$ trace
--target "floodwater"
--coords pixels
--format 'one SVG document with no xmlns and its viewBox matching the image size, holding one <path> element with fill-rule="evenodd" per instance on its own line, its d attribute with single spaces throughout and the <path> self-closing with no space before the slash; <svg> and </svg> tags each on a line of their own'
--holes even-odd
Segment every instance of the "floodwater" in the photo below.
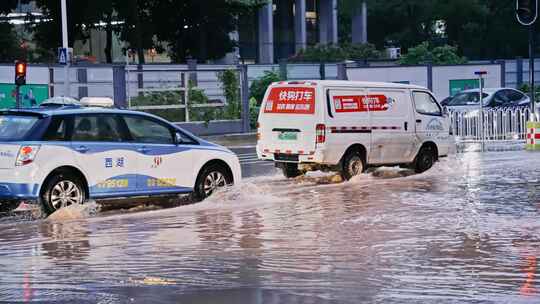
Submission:
<svg viewBox="0 0 540 304">
<path fill-rule="evenodd" d="M 540 154 L 520 151 L 489 153 L 466 153 L 444 160 L 425 174 L 402 177 L 397 174 L 365 174 L 348 182 L 333 184 L 328 177 L 318 175 L 287 181 L 276 174 L 250 179 L 201 203 L 169 209 L 113 214 L 82 212 L 80 218 L 4 222 L 0 224 L 0 301 L 13 302 L 84 303 L 432 303 L 540 303 L 540 282 L 538 270 L 540 251 Z"/>
</svg>

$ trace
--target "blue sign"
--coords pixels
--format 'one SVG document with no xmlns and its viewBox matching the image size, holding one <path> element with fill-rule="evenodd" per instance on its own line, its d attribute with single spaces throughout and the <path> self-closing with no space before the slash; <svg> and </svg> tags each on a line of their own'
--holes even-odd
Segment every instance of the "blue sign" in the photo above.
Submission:
<svg viewBox="0 0 540 304">
<path fill-rule="evenodd" d="M 67 64 L 68 60 L 68 52 L 66 48 L 58 48 L 58 63 L 63 65 Z"/>
</svg>

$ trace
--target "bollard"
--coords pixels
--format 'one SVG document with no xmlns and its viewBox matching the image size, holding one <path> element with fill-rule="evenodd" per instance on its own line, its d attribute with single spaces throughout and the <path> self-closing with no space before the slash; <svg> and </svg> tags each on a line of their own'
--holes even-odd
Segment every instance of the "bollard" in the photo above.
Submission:
<svg viewBox="0 0 540 304">
<path fill-rule="evenodd" d="M 540 151 L 540 122 L 527 121 L 527 135 L 526 150 L 533 151 Z"/>
</svg>

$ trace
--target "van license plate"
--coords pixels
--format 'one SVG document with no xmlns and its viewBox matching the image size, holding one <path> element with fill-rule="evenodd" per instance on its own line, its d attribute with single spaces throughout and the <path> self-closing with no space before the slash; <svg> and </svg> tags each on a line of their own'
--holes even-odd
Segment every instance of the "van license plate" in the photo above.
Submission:
<svg viewBox="0 0 540 304">
<path fill-rule="evenodd" d="M 297 140 L 297 133 L 295 132 L 282 132 L 278 134 L 278 139 L 283 140 Z"/>
</svg>

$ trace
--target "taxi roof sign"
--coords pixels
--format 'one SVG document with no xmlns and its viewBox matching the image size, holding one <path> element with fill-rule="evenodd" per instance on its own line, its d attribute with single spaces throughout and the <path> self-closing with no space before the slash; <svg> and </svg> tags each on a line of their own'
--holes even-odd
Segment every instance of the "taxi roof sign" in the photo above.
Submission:
<svg viewBox="0 0 540 304">
<path fill-rule="evenodd" d="M 111 98 L 107 97 L 85 97 L 80 100 L 80 104 L 83 106 L 92 107 L 114 107 L 114 102 Z"/>
</svg>

